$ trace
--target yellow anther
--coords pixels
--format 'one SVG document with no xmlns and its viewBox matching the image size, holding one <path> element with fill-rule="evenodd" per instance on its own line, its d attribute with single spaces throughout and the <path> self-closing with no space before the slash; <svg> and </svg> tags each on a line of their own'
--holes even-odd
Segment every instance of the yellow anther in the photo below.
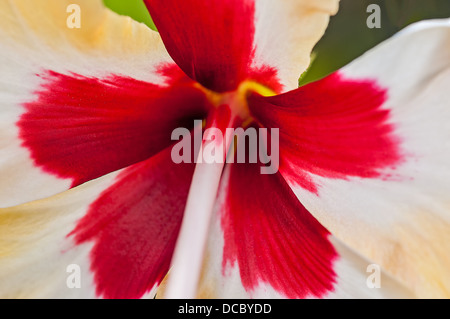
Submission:
<svg viewBox="0 0 450 319">
<path fill-rule="evenodd" d="M 248 80 L 241 83 L 239 87 L 234 91 L 219 93 L 208 89 L 197 83 L 194 85 L 198 88 L 203 91 L 211 104 L 216 107 L 224 104 L 228 105 L 234 114 L 240 117 L 243 121 L 243 126 L 249 125 L 253 120 L 250 113 L 247 98 L 252 93 L 256 93 L 265 96 L 273 96 L 277 94 L 274 91 L 267 87 L 257 82 Z"/>
</svg>

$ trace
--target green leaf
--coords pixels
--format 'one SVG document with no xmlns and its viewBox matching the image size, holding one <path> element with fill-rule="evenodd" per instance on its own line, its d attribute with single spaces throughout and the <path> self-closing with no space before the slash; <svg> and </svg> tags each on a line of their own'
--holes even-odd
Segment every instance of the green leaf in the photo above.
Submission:
<svg viewBox="0 0 450 319">
<path fill-rule="evenodd" d="M 152 29 L 156 31 L 156 26 L 155 26 L 151 17 L 147 10 L 145 5 L 142 0 L 103 0 L 105 5 L 112 10 L 119 14 L 129 16 L 135 20 L 139 22 L 144 23 Z"/>
</svg>

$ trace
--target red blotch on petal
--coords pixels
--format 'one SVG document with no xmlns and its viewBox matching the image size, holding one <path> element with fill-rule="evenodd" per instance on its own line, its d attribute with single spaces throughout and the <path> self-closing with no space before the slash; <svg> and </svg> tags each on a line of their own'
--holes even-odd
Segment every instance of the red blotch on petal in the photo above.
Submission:
<svg viewBox="0 0 450 319">
<path fill-rule="evenodd" d="M 347 79 L 339 73 L 334 73 L 326 78 L 293 91 L 274 97 L 264 97 L 253 95 L 249 100 L 250 108 L 253 115 L 264 127 L 280 129 L 280 170 L 288 180 L 312 192 L 318 193 L 318 188 L 311 173 L 320 176 L 338 179 L 346 179 L 350 176 L 368 178 L 389 178 L 382 173 L 386 169 L 394 169 L 404 160 L 400 148 L 400 139 L 395 134 L 395 127 L 390 121 L 390 111 L 384 107 L 388 97 L 388 91 L 380 86 L 373 80 L 359 80 Z"/>
<path fill-rule="evenodd" d="M 271 286 L 283 296 L 290 298 L 321 297 L 334 289 L 336 275 L 333 269 L 333 263 L 337 256 L 336 251 L 328 239 L 329 233 L 305 208 L 299 201 L 279 173 L 274 175 L 260 175 L 260 165 L 252 164 L 231 164 L 225 207 L 221 221 L 225 241 L 223 261 L 223 269 L 225 277 L 230 266 L 239 266 L 240 275 L 244 288 L 248 291 L 252 291 L 262 284 L 266 284 Z"/>
<path fill-rule="evenodd" d="M 145 2 L 159 31 L 167 49 L 174 60 L 187 75 L 212 90 L 221 92 L 230 91 L 237 88 L 240 82 L 246 78 L 252 55 L 254 29 L 254 5 L 253 1 L 230 0 L 219 1 L 203 0 L 182 1 L 176 0 L 154 0 Z"/>
<path fill-rule="evenodd" d="M 76 228 L 69 236 L 73 236 L 77 244 L 93 242 L 93 248 L 91 252 L 91 269 L 94 275 L 98 296 L 118 299 L 139 298 L 162 281 L 168 271 L 176 242 L 194 169 L 194 164 L 174 164 L 170 157 L 170 148 L 149 160 L 135 165 L 125 170 L 119 175 L 115 184 L 103 192 L 99 198 L 91 205 L 88 212 L 79 222 Z"/>
<path fill-rule="evenodd" d="M 72 180 L 72 187 L 109 173 L 147 159 L 172 144 L 171 137 L 172 130 L 178 127 L 192 128 L 194 119 L 205 118 L 207 111 L 207 103 L 204 94 L 193 86 L 193 82 L 175 65 L 161 67 L 161 72 L 167 80 L 164 85 L 157 85 L 117 75 L 112 75 L 102 79 L 74 74 L 63 74 L 50 71 L 43 72 L 40 76 L 44 82 L 35 94 L 37 99 L 24 105 L 25 112 L 17 123 L 22 145 L 28 149 L 36 165 L 45 171 L 60 177 Z"/>
<path fill-rule="evenodd" d="M 255 13 L 255 1 L 231 0 L 193 0 L 189 1 L 169 0 L 144 0 L 147 6 L 168 51 L 179 67 L 189 76 L 207 88 L 217 92 L 234 91 L 244 80 L 255 80 L 269 87 L 276 92 L 281 91 L 281 87 L 277 78 L 275 69 L 269 66 L 257 69 L 252 66 L 254 55 Z"/>
</svg>

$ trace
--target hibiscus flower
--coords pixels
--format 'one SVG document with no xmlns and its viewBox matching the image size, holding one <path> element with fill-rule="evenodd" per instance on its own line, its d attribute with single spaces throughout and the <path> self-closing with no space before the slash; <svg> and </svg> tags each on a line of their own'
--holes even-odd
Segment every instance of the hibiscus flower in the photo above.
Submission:
<svg viewBox="0 0 450 319">
<path fill-rule="evenodd" d="M 99 0 L 78 0 L 82 16 L 80 30 L 66 27 L 66 9 L 72 0 L 0 0 L 0 296 L 10 298 L 121 298 L 166 297 L 239 298 L 441 297 L 450 295 L 449 214 L 449 129 L 445 119 L 450 116 L 448 85 L 450 77 L 450 22 L 446 20 L 425 21 L 410 27 L 323 80 L 298 88 L 298 77 L 309 66 L 311 50 L 325 30 L 330 16 L 338 11 L 338 0 L 215 0 L 145 0 L 159 32 L 107 10 Z M 194 126 L 194 120 L 204 120 L 205 128 L 255 127 L 279 129 L 280 166 L 277 174 L 260 174 L 264 163 L 207 164 L 175 163 L 171 155 L 176 145 L 170 136 L 175 128 L 188 128 L 192 139 L 202 128 Z M 379 287 L 368 285 L 369 270 L 381 268 Z M 80 286 L 70 287 L 70 270 L 79 269 Z"/>
</svg>

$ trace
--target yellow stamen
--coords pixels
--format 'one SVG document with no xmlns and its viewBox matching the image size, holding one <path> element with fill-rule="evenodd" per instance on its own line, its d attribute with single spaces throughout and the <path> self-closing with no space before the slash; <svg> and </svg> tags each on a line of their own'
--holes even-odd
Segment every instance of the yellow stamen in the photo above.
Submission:
<svg viewBox="0 0 450 319">
<path fill-rule="evenodd" d="M 256 93 L 263 96 L 273 96 L 277 94 L 270 88 L 255 81 L 248 80 L 241 83 L 239 87 L 234 91 L 219 93 L 210 90 L 197 83 L 194 86 L 203 91 L 211 104 L 215 107 L 225 104 L 229 105 L 229 106 L 235 114 L 243 120 L 242 126 L 245 127 L 249 125 L 253 120 L 250 113 L 247 100 L 248 96 L 252 93 Z"/>
<path fill-rule="evenodd" d="M 239 86 L 238 91 L 239 92 L 245 96 L 246 95 L 250 92 L 254 92 L 259 94 L 263 96 L 274 96 L 277 94 L 273 90 L 266 86 L 254 81 L 245 81 Z"/>
</svg>

